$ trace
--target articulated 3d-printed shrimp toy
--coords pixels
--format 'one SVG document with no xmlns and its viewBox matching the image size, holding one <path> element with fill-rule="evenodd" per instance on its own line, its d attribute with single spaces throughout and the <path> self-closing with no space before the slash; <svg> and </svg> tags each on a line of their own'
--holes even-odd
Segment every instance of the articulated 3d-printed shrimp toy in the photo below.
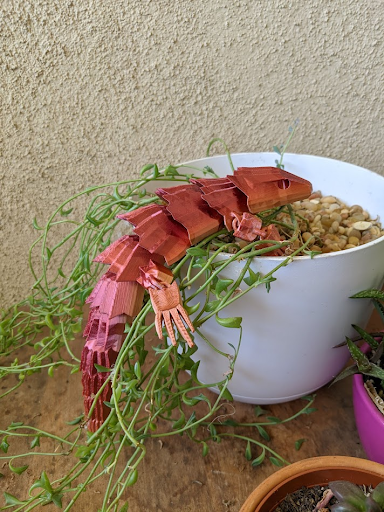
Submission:
<svg viewBox="0 0 384 512">
<path fill-rule="evenodd" d="M 88 416 L 95 395 L 105 382 L 108 374 L 96 371 L 95 363 L 110 368 L 114 364 L 124 339 L 125 324 L 131 322 L 141 309 L 145 290 L 149 292 L 155 316 L 156 331 L 161 340 L 163 322 L 173 345 L 176 345 L 175 328 L 190 347 L 194 345 L 187 329 L 195 330 L 183 306 L 178 287 L 171 270 L 167 268 L 185 256 L 187 249 L 223 228 L 223 224 L 236 237 L 250 242 L 257 240 L 280 240 L 279 233 L 273 224 L 263 228 L 261 220 L 256 213 L 309 197 L 312 189 L 310 182 L 278 168 L 270 167 L 249 168 L 241 167 L 234 171 L 234 175 L 216 179 L 191 179 L 190 183 L 155 191 L 165 204 L 151 204 L 117 217 L 134 225 L 134 235 L 125 235 L 112 244 L 97 257 L 95 261 L 110 265 L 108 270 L 100 279 L 87 301 L 91 308 L 84 334 L 87 340 L 83 350 L 81 363 L 84 403 L 89 430 L 94 432 L 102 425 L 111 410 L 103 403 L 111 398 L 111 386 L 107 384 L 97 402 L 90 418 Z M 279 255 L 280 251 L 273 251 L 268 255 Z"/>
</svg>

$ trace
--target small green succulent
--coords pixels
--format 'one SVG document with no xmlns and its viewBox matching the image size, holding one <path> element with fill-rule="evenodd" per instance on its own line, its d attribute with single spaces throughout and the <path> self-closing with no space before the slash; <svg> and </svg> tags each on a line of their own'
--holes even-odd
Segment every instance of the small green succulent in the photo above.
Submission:
<svg viewBox="0 0 384 512">
<path fill-rule="evenodd" d="M 366 495 L 360 487 L 348 481 L 335 481 L 328 484 L 328 485 L 338 502 L 330 507 L 331 512 L 380 512 L 384 511 L 384 482 L 379 483 L 369 495 Z"/>
<path fill-rule="evenodd" d="M 384 332 L 369 333 L 359 326 L 353 325 L 358 334 L 358 338 L 353 340 L 347 337 L 345 342 L 340 345 L 347 345 L 354 361 L 353 365 L 349 366 L 340 372 L 333 382 L 335 382 L 353 374 L 362 374 L 377 379 L 378 389 L 378 393 L 381 388 L 384 392 Z M 365 290 L 354 295 L 350 298 L 362 298 L 371 299 L 375 308 L 378 312 L 384 324 L 384 291 L 373 289 Z M 370 346 L 370 350 L 366 355 L 355 343 L 360 341 L 364 341 Z"/>
</svg>

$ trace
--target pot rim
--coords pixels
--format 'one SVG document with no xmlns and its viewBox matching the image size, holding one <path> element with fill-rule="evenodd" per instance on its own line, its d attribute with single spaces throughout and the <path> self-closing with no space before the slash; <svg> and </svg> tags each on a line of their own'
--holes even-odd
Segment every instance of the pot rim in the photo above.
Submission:
<svg viewBox="0 0 384 512">
<path fill-rule="evenodd" d="M 340 257 L 347 252 L 348 254 L 363 250 L 379 243 L 384 243 L 384 235 L 361 246 L 331 253 L 320 254 L 312 258 L 308 255 L 296 256 L 290 259 L 296 261 L 322 258 L 320 259 Z M 316 155 L 293 153 L 285 153 L 285 157 L 309 157 L 324 160 L 324 162 L 333 162 L 342 163 L 362 170 L 373 175 L 381 177 L 381 175 L 363 167 L 344 161 L 321 156 Z M 194 164 L 211 159 L 211 160 L 227 157 L 227 155 L 214 155 L 196 159 L 194 159 L 178 164 L 180 166 Z M 237 153 L 231 153 L 231 157 L 240 157 L 250 155 L 274 155 L 274 152 L 239 152 Z M 279 262 L 284 261 L 288 256 L 270 256 L 264 255 L 262 256 L 255 256 L 255 258 L 261 258 Z M 229 257 L 232 255 L 221 255 Z"/>
<path fill-rule="evenodd" d="M 277 471 L 264 480 L 249 496 L 241 508 L 239 512 L 254 512 L 259 505 L 273 492 L 283 485 L 284 482 L 297 478 L 304 474 L 321 469 L 327 469 L 346 468 L 362 471 L 384 479 L 384 465 L 361 458 L 346 456 L 320 456 L 306 459 L 296 462 Z"/>
</svg>

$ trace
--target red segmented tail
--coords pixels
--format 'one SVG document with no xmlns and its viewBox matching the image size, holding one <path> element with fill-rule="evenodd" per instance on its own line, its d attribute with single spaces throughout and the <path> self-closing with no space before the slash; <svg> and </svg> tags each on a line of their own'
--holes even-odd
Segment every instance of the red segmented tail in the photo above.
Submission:
<svg viewBox="0 0 384 512">
<path fill-rule="evenodd" d="M 95 396 L 111 374 L 107 371 L 98 371 L 94 364 L 112 369 L 125 336 L 125 323 L 132 323 L 132 317 L 136 316 L 142 307 L 144 289 L 136 281 L 117 281 L 117 275 L 108 270 L 100 279 L 87 301 L 90 305 L 89 319 L 83 334 L 87 341 L 83 349 L 81 363 L 84 404 L 85 411 L 88 421 L 88 429 L 93 432 L 98 429 L 109 415 L 110 409 L 103 403 L 111 399 L 111 382 L 106 384 L 96 402 L 92 415 L 88 418 Z M 125 251 L 127 246 L 132 240 L 128 237 L 123 237 L 98 258 L 102 261 L 108 259 L 113 265 L 121 250 Z M 135 272 L 139 275 L 138 268 Z M 118 254 L 114 254 L 116 250 Z"/>
<path fill-rule="evenodd" d="M 122 314 L 110 319 L 105 313 L 101 313 L 98 306 L 90 310 L 89 320 L 84 332 L 87 337 L 87 341 L 82 352 L 81 364 L 83 392 L 85 413 L 88 420 L 88 430 L 95 432 L 103 423 L 110 413 L 110 408 L 103 403 L 110 400 L 112 391 L 110 382 L 107 383 L 97 400 L 92 415 L 88 418 L 90 410 L 96 395 L 111 374 L 107 371 L 103 372 L 98 370 L 94 364 L 107 368 L 112 368 L 115 362 L 124 337 L 125 324 L 129 319 L 128 315 Z"/>
<path fill-rule="evenodd" d="M 82 354 L 81 361 L 82 379 L 84 403 L 85 416 L 88 417 L 95 396 L 110 375 L 110 372 L 98 372 L 94 365 L 97 364 L 109 368 L 115 363 L 118 353 L 111 349 L 104 353 L 95 351 L 85 345 Z M 94 409 L 87 425 L 89 431 L 94 432 L 100 428 L 109 414 L 111 410 L 108 406 L 104 404 L 105 401 L 109 402 L 112 394 L 110 382 L 108 383 L 97 401 Z"/>
</svg>

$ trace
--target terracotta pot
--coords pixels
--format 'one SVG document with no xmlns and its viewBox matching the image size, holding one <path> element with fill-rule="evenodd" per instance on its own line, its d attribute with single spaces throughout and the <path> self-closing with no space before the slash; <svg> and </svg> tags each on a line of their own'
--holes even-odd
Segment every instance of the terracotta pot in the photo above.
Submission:
<svg viewBox="0 0 384 512">
<path fill-rule="evenodd" d="M 359 485 L 370 485 L 374 487 L 384 479 L 384 465 L 363 459 L 343 456 L 326 456 L 307 459 L 297 462 L 274 473 L 260 484 L 248 498 L 239 512 L 272 512 L 279 503 L 289 494 L 299 489 L 303 486 L 311 487 L 317 485 L 327 485 L 330 481 L 339 480 L 348 480 Z"/>
</svg>

